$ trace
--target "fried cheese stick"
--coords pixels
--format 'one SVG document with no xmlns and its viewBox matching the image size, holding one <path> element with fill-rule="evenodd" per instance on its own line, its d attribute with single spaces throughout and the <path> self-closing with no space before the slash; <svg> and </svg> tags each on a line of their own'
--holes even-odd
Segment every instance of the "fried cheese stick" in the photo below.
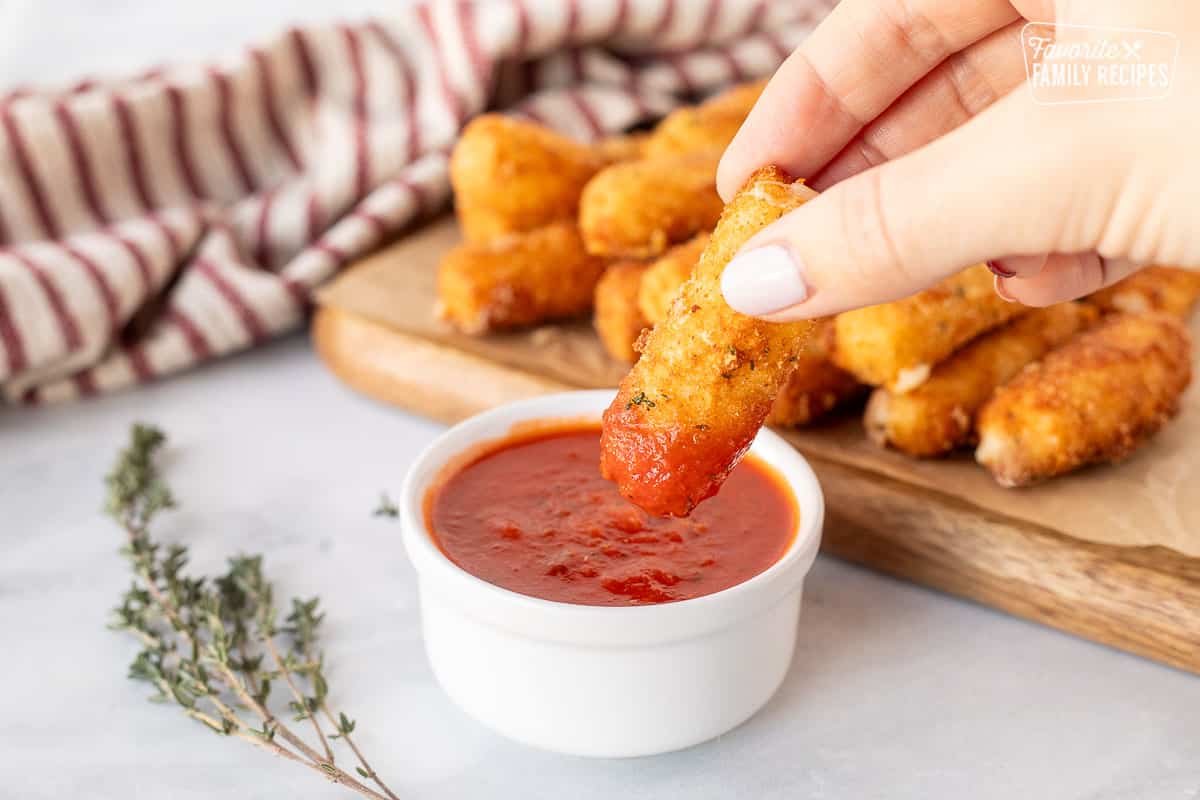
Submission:
<svg viewBox="0 0 1200 800">
<path fill-rule="evenodd" d="M 767 419 L 768 424 L 781 427 L 802 427 L 812 423 L 843 403 L 862 394 L 864 387 L 854 376 L 829 361 L 827 356 L 819 351 L 806 350 L 798 356 L 794 371 L 777 398 Z M 812 338 L 819 338 L 819 333 Z"/>
<path fill-rule="evenodd" d="M 778 396 L 767 419 L 767 424 L 784 427 L 801 427 L 811 423 L 844 402 L 862 393 L 863 386 L 854 376 L 832 363 L 828 358 L 832 336 L 832 320 L 821 320 L 803 352 L 799 354 L 791 377 Z M 690 276 L 700 253 L 707 242 L 708 234 L 700 234 L 688 242 L 674 247 L 649 266 L 642 279 L 637 301 L 642 315 L 651 325 L 665 318 L 681 286 Z"/>
<path fill-rule="evenodd" d="M 975 265 L 929 289 L 908 298 L 839 314 L 835 319 L 835 337 L 834 362 L 871 386 L 887 386 L 897 394 L 913 389 L 925 380 L 934 366 L 977 335 L 997 326 L 1027 310 L 1023 305 L 1004 301 L 994 291 L 992 274 L 982 265 Z"/>
<path fill-rule="evenodd" d="M 699 105 L 677 109 L 666 116 L 652 131 L 645 145 L 645 157 L 650 158 L 675 155 L 711 149 L 723 150 L 730 143 L 764 88 L 765 80 L 737 86 L 719 94 Z"/>
<path fill-rule="evenodd" d="M 638 356 L 635 345 L 641 333 L 648 323 L 641 313 L 636 302 L 640 286 L 648 267 L 644 262 L 626 261 L 609 266 L 595 288 L 595 309 L 594 324 L 602 343 L 609 354 L 615 359 L 629 363 L 636 361 Z"/>
<path fill-rule="evenodd" d="M 556 221 L 575 219 L 583 186 L 609 161 L 599 151 L 561 135 L 541 125 L 496 114 L 484 114 L 474 119 L 466 128 L 453 150 L 449 170 L 457 206 L 457 212 L 465 237 L 470 241 L 481 241 L 535 229 Z"/>
<path fill-rule="evenodd" d="M 438 279 L 438 314 L 463 332 L 472 333 L 509 329 L 582 314 L 591 308 L 596 284 L 607 262 L 586 252 L 576 226 L 563 221 L 532 231 L 481 243 L 465 243 L 447 252 L 439 266 Z"/>
<path fill-rule="evenodd" d="M 579 222 L 589 252 L 610 257 L 643 259 L 659 255 L 672 244 L 686 240 L 698 232 L 711 229 L 721 214 L 722 202 L 714 185 L 720 150 L 666 158 L 650 159 L 619 163 L 603 169 L 584 187 L 579 206 Z"/>
<path fill-rule="evenodd" d="M 681 286 L 691 275 L 709 239 L 709 233 L 704 232 L 683 243 L 669 249 L 650 265 L 643 277 L 637 297 L 637 304 L 643 317 L 650 323 L 654 324 L 664 319 Z"/>
<path fill-rule="evenodd" d="M 1121 461 L 1161 428 L 1179 410 L 1179 401 L 1191 378 L 1190 336 L 1181 322 L 1166 313 L 1116 314 L 1030 365 L 996 393 L 980 412 L 978 420 L 979 445 L 974 456 L 1001 485 L 1009 487 L 1029 485 L 1092 463 Z"/>
<path fill-rule="evenodd" d="M 645 338 L 641 357 L 622 381 L 616 397 L 604 414 L 601 444 L 601 471 L 628 499 L 652 514 L 686 516 L 698 503 L 717 492 L 730 471 L 736 466 L 760 429 L 814 327 L 814 322 L 772 323 L 737 313 L 723 301 L 719 277 L 732 256 L 753 234 L 816 194 L 775 167 L 757 170 L 724 211 L 695 270 L 667 315 Z"/>
<path fill-rule="evenodd" d="M 1141 313 L 1149 311 L 1163 311 L 1182 319 L 1187 317 L 1200 299 L 1200 271 L 1164 266 L 1149 266 L 1110 286 L 1093 293 L 1084 299 L 1106 313 L 1114 311 Z"/>
<path fill-rule="evenodd" d="M 595 153 L 607 164 L 640 159 L 644 156 L 646 147 L 649 137 L 649 133 L 635 132 L 610 136 L 595 142 L 592 146 Z"/>
<path fill-rule="evenodd" d="M 1065 303 L 1032 311 L 994 330 L 980 336 L 934 367 L 928 380 L 910 392 L 897 394 L 881 386 L 872 393 L 864 415 L 864 426 L 870 438 L 881 446 L 891 446 L 911 456 L 930 457 L 942 455 L 969 441 L 977 412 L 999 386 L 1003 385 L 1024 367 L 1066 341 L 1095 320 L 1097 313 L 1092 307 L 1077 303 Z"/>
</svg>

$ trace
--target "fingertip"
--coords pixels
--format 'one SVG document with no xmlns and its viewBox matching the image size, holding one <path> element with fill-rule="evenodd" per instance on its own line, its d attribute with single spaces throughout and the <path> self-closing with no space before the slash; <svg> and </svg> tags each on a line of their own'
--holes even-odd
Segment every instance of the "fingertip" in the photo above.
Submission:
<svg viewBox="0 0 1200 800">
<path fill-rule="evenodd" d="M 1040 308 L 1077 299 L 1101 288 L 1104 284 L 1104 271 L 1100 257 L 1093 253 L 1073 254 L 1054 253 L 1044 256 L 1019 258 L 1033 260 L 1027 263 L 1040 262 L 1040 267 L 1034 272 L 1022 272 L 1016 276 L 999 281 L 1009 297 L 1023 305 Z M 1018 259 L 1004 259 L 1006 267 Z"/>
<path fill-rule="evenodd" d="M 724 202 L 729 203 L 751 171 L 745 168 L 745 166 L 737 149 L 737 135 L 726 149 L 721 158 L 718 165 L 716 179 L 718 193 Z"/>
</svg>

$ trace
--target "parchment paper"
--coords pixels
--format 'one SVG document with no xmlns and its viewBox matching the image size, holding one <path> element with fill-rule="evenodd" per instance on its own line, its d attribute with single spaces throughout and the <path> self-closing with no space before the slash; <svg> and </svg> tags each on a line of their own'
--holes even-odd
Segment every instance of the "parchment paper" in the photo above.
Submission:
<svg viewBox="0 0 1200 800">
<path fill-rule="evenodd" d="M 953 495 L 977 506 L 1095 542 L 1132 547 L 1158 545 L 1200 558 L 1200 392 L 1194 383 L 1185 397 L 1181 414 L 1131 459 L 1117 466 L 1094 467 L 1027 489 L 1003 489 L 965 453 L 945 460 L 920 461 L 878 448 L 867 440 L 856 417 L 787 435 L 803 452 Z M 320 293 L 318 301 L 352 311 L 407 333 L 450 345 L 512 367 L 585 388 L 614 387 L 628 367 L 608 358 L 587 321 L 550 325 L 524 332 L 475 338 L 456 334 L 433 316 L 436 267 L 442 253 L 459 239 L 454 221 L 448 217 L 396 243 L 363 261 Z M 1192 320 L 1192 334 L 1200 341 L 1200 321 Z M 1196 374 L 1200 377 L 1200 360 L 1194 352 Z"/>
</svg>

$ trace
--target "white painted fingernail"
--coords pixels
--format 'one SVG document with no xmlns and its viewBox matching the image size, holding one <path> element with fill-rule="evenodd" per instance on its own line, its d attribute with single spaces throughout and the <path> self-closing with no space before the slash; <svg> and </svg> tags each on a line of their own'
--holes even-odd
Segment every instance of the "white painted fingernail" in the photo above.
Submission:
<svg viewBox="0 0 1200 800">
<path fill-rule="evenodd" d="M 739 254 L 729 262 L 722 274 L 721 287 L 725 300 L 733 309 L 748 315 L 759 316 L 776 312 L 803 302 L 810 295 L 803 277 L 801 265 L 788 248 L 781 245 L 766 245 Z"/>
</svg>

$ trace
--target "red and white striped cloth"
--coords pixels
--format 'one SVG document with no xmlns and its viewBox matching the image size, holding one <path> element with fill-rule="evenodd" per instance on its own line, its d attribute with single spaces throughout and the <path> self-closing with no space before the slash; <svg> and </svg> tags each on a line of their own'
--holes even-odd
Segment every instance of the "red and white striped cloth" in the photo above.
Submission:
<svg viewBox="0 0 1200 800">
<path fill-rule="evenodd" d="M 450 0 L 412 4 L 387 20 L 294 30 L 221 63 L 155 69 L 129 80 L 87 80 L 61 91 L 15 89 L 0 98 L 0 388 L 6 401 L 53 402 L 130 386 L 239 350 L 300 324 L 314 289 L 345 263 L 418 217 L 441 208 L 448 198 L 447 153 L 465 120 L 488 107 L 510 108 L 582 139 L 592 139 L 661 115 L 680 102 L 723 85 L 769 73 L 829 9 L 832 0 Z"/>
</svg>

